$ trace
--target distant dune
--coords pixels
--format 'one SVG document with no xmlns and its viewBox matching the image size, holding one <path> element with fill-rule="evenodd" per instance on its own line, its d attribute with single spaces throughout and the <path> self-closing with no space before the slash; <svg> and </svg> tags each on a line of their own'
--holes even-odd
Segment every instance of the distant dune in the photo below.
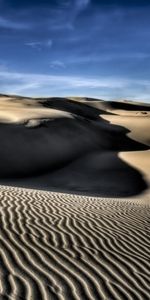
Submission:
<svg viewBox="0 0 150 300">
<path fill-rule="evenodd" d="M 38 189 L 53 190 L 92 195 L 116 197 L 123 197 L 135 195 L 143 192 L 149 187 L 150 157 L 149 151 L 150 141 L 150 105 L 146 104 L 123 101 L 104 101 L 95 99 L 75 97 L 65 98 L 28 98 L 16 96 L 12 96 L 0 95 L 0 137 L 1 141 L 0 154 L 1 167 L 0 170 L 0 184 L 16 186 L 29 187 Z M 135 156 L 131 155 L 135 152 Z"/>
</svg>

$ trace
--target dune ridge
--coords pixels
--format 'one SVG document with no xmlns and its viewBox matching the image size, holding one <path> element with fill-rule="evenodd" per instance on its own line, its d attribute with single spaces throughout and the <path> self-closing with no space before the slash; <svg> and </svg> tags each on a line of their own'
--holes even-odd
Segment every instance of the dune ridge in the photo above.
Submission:
<svg viewBox="0 0 150 300">
<path fill-rule="evenodd" d="M 42 191 L 20 188 L 4 186 L 0 186 L 0 214 L 1 218 L 0 261 L 1 268 L 0 277 L 0 299 L 17 299 L 35 300 L 40 299 L 46 300 L 53 299 L 64 299 L 68 300 L 73 299 L 91 299 L 113 300 L 131 299 L 148 300 L 150 295 L 149 248 L 150 244 L 149 239 L 149 220 L 150 206 L 139 201 L 134 201 L 130 199 L 100 198 Z"/>
</svg>

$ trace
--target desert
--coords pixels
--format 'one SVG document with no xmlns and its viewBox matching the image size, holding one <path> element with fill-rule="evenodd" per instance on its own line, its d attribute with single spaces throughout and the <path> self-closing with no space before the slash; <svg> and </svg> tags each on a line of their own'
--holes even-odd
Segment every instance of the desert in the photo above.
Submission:
<svg viewBox="0 0 150 300">
<path fill-rule="evenodd" d="M 91 299 L 114 300 L 135 299 L 144 300 L 150 297 L 149 249 L 150 245 L 149 235 L 150 193 L 150 105 L 138 102 L 121 100 L 117 101 L 107 101 L 85 97 L 53 97 L 37 98 L 0 94 L 0 101 L 0 221 L 0 299 L 48 300 L 53 299 L 70 300 Z"/>
</svg>

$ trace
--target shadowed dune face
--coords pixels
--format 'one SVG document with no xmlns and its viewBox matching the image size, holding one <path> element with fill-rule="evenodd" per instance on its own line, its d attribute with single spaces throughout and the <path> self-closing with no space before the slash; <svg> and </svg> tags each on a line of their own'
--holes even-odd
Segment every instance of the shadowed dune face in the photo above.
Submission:
<svg viewBox="0 0 150 300">
<path fill-rule="evenodd" d="M 38 99 L 15 97 L 10 97 L 0 96 L 0 137 L 1 141 L 0 154 L 0 183 L 3 184 L 30 187 L 50 190 L 55 189 L 65 191 L 112 196 L 128 196 L 138 194 L 148 187 L 140 170 L 133 165 L 129 164 L 118 155 L 120 152 L 143 151 L 149 149 L 148 144 L 136 137 L 141 136 L 140 127 L 137 127 L 136 133 L 132 126 L 124 126 L 124 120 L 121 124 L 121 118 L 117 125 L 112 123 L 111 118 L 116 117 L 113 112 L 107 111 L 107 103 L 100 101 L 100 107 L 96 106 L 92 106 L 92 101 L 86 100 L 53 98 L 43 99 Z M 149 119 L 146 114 L 146 120 L 145 130 L 148 131 Z M 134 117 L 134 123 L 139 122 L 136 113 Z M 133 104 L 128 104 L 127 111 Z M 150 107 L 145 106 L 146 113 Z M 136 109 L 141 109 L 141 107 L 136 106 Z M 124 110 L 124 104 L 121 109 Z"/>
</svg>

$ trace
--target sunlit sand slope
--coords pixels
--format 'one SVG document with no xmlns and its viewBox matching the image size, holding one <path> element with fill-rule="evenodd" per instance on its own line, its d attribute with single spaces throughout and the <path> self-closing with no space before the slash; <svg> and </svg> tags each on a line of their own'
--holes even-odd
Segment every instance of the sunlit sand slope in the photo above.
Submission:
<svg viewBox="0 0 150 300">
<path fill-rule="evenodd" d="M 150 256 L 149 251 L 150 247 L 149 234 L 149 221 L 150 207 L 137 201 L 101 198 L 88 197 L 57 193 L 46 192 L 0 186 L 0 213 L 1 227 L 0 250 L 0 299 L 16 299 L 39 300 L 59 299 L 63 300 L 100 299 L 112 300 L 131 299 L 148 300 L 150 296 L 150 270 L 149 260 Z"/>
</svg>

